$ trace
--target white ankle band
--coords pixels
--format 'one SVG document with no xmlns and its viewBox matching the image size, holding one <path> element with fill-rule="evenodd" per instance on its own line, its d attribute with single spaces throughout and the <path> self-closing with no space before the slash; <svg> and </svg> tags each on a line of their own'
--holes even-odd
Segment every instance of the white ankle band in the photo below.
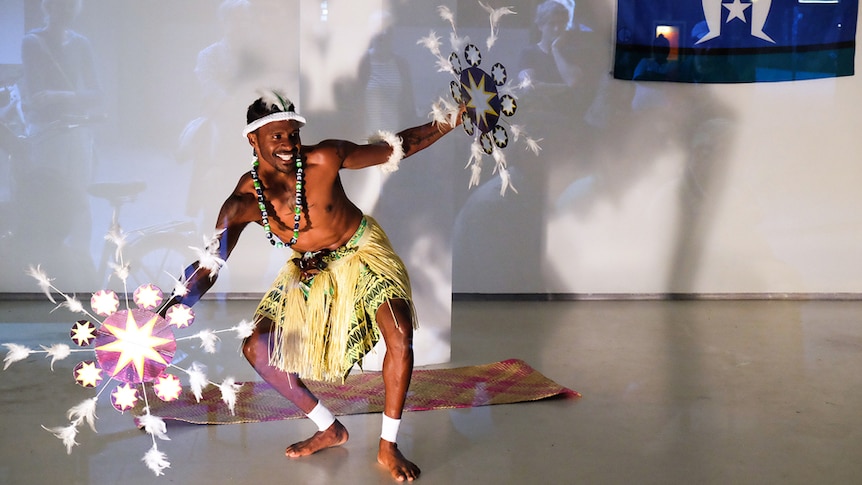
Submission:
<svg viewBox="0 0 862 485">
<path fill-rule="evenodd" d="M 313 421 L 318 427 L 319 431 L 324 431 L 330 427 L 335 422 L 335 418 L 329 410 L 318 401 L 317 405 L 313 408 L 311 412 L 307 413 L 307 417 Z"/>
<path fill-rule="evenodd" d="M 397 436 L 399 429 L 401 421 L 400 419 L 394 419 L 387 416 L 384 413 L 382 416 L 382 425 L 381 438 L 387 441 L 394 443 L 396 442 Z"/>
</svg>

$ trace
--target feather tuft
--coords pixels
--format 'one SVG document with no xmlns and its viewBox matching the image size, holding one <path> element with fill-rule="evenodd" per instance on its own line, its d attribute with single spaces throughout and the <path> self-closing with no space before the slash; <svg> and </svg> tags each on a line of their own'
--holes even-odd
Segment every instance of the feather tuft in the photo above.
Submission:
<svg viewBox="0 0 862 485">
<path fill-rule="evenodd" d="M 206 374 L 206 366 L 198 362 L 193 362 L 191 368 L 187 369 L 190 380 L 189 384 L 198 403 L 201 401 L 203 388 L 209 383 Z"/>
<path fill-rule="evenodd" d="M 494 174 L 501 169 L 505 168 L 507 166 L 507 162 L 504 153 L 500 149 L 496 148 L 492 151 L 492 156 L 495 161 L 495 166 L 493 172 Z"/>
<path fill-rule="evenodd" d="M 167 431 L 165 421 L 160 417 L 151 414 L 148 407 L 146 409 L 146 413 L 138 418 L 139 423 L 147 433 L 162 440 L 170 440 L 166 433 Z"/>
<path fill-rule="evenodd" d="M 478 139 L 474 139 L 474 141 L 470 147 L 470 157 L 467 164 L 465 168 L 476 165 L 481 165 L 481 161 L 483 157 L 484 151 L 481 145 L 481 143 Z"/>
<path fill-rule="evenodd" d="M 174 283 L 172 294 L 176 296 L 182 297 L 187 295 L 189 291 L 186 281 L 184 281 L 184 278 L 179 279 L 175 277 L 172 274 L 165 272 L 173 279 Z"/>
<path fill-rule="evenodd" d="M 225 230 L 220 230 L 210 238 L 204 237 L 204 245 L 203 249 L 191 246 L 189 247 L 195 251 L 198 257 L 198 262 L 200 267 L 209 270 L 211 279 L 215 278 L 221 268 L 225 264 L 225 260 L 220 257 L 220 242 L 219 238 Z"/>
<path fill-rule="evenodd" d="M 489 51 L 490 50 L 496 42 L 497 38 L 497 34 L 493 31 L 492 32 L 486 39 L 486 47 Z"/>
<path fill-rule="evenodd" d="M 155 442 L 152 447 L 146 453 L 142 459 L 148 468 L 154 472 L 157 477 L 163 475 L 163 470 L 170 467 L 170 463 L 167 459 L 167 455 L 159 450 Z"/>
<path fill-rule="evenodd" d="M 66 415 L 73 425 L 77 427 L 81 422 L 85 422 L 88 424 L 92 431 L 96 432 L 95 424 L 96 414 L 97 397 L 93 397 L 85 400 L 69 409 Z"/>
<path fill-rule="evenodd" d="M 440 72 L 447 72 L 455 76 L 454 68 L 449 60 L 445 58 L 441 57 L 436 61 L 437 71 Z"/>
<path fill-rule="evenodd" d="M 480 164 L 474 164 L 470 167 L 471 171 L 471 175 L 469 183 L 468 188 L 470 188 L 478 186 L 481 180 L 481 173 L 482 169 Z"/>
<path fill-rule="evenodd" d="M 527 148 L 531 150 L 535 155 L 538 155 L 541 148 L 539 144 L 543 139 L 536 140 L 530 137 L 527 137 L 525 142 L 527 146 Z"/>
<path fill-rule="evenodd" d="M 237 393 L 241 387 L 240 385 L 235 383 L 235 379 L 232 377 L 227 377 L 219 387 L 221 392 L 222 400 L 228 407 L 232 415 L 235 415 L 235 408 L 237 397 Z"/>
<path fill-rule="evenodd" d="M 445 108 L 445 100 L 441 97 L 437 102 L 433 103 L 431 107 L 431 111 L 429 115 L 433 122 L 437 124 L 445 122 L 447 114 Z"/>
<path fill-rule="evenodd" d="M 257 323 L 253 321 L 250 322 L 244 319 L 235 326 L 230 329 L 235 331 L 238 339 L 244 339 L 250 337 L 256 329 Z"/>
<path fill-rule="evenodd" d="M 122 261 L 122 251 L 127 243 L 126 235 L 123 231 L 121 227 L 116 221 L 116 213 L 114 216 L 114 221 L 105 236 L 105 240 L 112 243 L 116 246 L 115 255 L 115 261 Z"/>
<path fill-rule="evenodd" d="M 281 111 L 288 111 L 288 107 L 293 104 L 286 96 L 284 93 L 278 90 L 260 90 L 261 99 L 266 105 L 268 109 L 272 109 L 274 107 Z"/>
<path fill-rule="evenodd" d="M 518 141 L 524 130 L 522 126 L 517 124 L 514 124 L 510 125 L 510 130 L 513 135 L 513 141 L 516 142 Z"/>
<path fill-rule="evenodd" d="M 381 130 L 371 136 L 368 140 L 370 144 L 382 142 L 390 146 L 392 150 L 386 162 L 379 166 L 383 173 L 391 173 L 398 170 L 400 161 L 403 159 L 405 154 L 402 139 L 392 132 Z"/>
<path fill-rule="evenodd" d="M 123 264 L 119 263 L 109 262 L 109 266 L 112 268 L 113 272 L 121 281 L 126 282 L 130 274 L 130 264 L 128 263 Z"/>
<path fill-rule="evenodd" d="M 42 428 L 51 433 L 56 437 L 62 440 L 67 450 L 67 454 L 71 454 L 72 447 L 79 444 L 75 441 L 78 432 L 77 427 L 73 424 L 70 425 L 65 427 L 60 427 L 48 428 L 42 425 Z"/>
<path fill-rule="evenodd" d="M 66 301 L 57 306 L 54 310 L 60 307 L 65 307 L 73 313 L 81 313 L 85 314 L 86 311 L 83 305 L 77 298 L 75 295 L 69 295 L 63 294 L 66 300 Z"/>
<path fill-rule="evenodd" d="M 504 85 L 498 87 L 498 95 L 500 96 L 507 95 L 511 96 L 516 99 L 519 97 L 516 94 L 516 90 L 513 85 L 512 80 L 508 80 Z"/>
<path fill-rule="evenodd" d="M 438 13 L 442 19 L 448 21 L 452 27 L 453 31 L 456 29 L 455 18 L 454 14 L 449 7 L 441 4 L 438 8 Z"/>
<path fill-rule="evenodd" d="M 54 365 L 55 361 L 59 360 L 63 360 L 71 354 L 71 349 L 69 345 L 63 344 L 54 344 L 49 347 L 43 345 L 39 346 L 46 351 L 46 357 L 51 357 L 52 359 L 50 365 L 52 372 L 54 369 Z"/>
<path fill-rule="evenodd" d="M 44 292 L 51 302 L 57 304 L 51 292 L 52 286 L 51 280 L 41 268 L 38 264 L 35 268 L 31 265 L 28 270 L 27 274 L 36 279 L 38 282 L 40 289 Z"/>
<path fill-rule="evenodd" d="M 8 369 L 11 364 L 25 359 L 34 351 L 28 347 L 22 345 L 11 343 L 6 343 L 2 345 L 8 349 L 7 355 L 4 359 L 4 370 Z"/>
<path fill-rule="evenodd" d="M 500 195 L 504 196 L 507 189 L 512 191 L 517 194 L 518 192 L 514 186 L 511 181 L 511 176 L 509 170 L 504 167 L 500 169 L 501 187 Z"/>
<path fill-rule="evenodd" d="M 464 48 L 470 41 L 469 36 L 459 37 L 454 31 L 450 33 L 449 42 L 450 40 L 450 46 L 454 52 L 463 52 Z"/>
<path fill-rule="evenodd" d="M 220 339 L 214 331 L 210 329 L 205 329 L 194 336 L 201 340 L 201 346 L 203 350 L 207 353 L 213 354 L 216 353 L 216 346 Z"/>
<path fill-rule="evenodd" d="M 517 13 L 510 7 L 494 8 L 480 1 L 479 0 L 479 5 L 487 12 L 489 13 L 489 17 L 491 29 L 491 33 L 486 41 L 487 47 L 489 50 L 494 44 L 498 36 L 499 26 L 498 27 L 499 21 L 503 16 Z"/>
<path fill-rule="evenodd" d="M 432 29 L 428 36 L 420 38 L 417 42 L 418 45 L 421 45 L 428 49 L 434 56 L 439 58 L 442 56 L 440 48 L 441 46 L 440 38 Z"/>
</svg>

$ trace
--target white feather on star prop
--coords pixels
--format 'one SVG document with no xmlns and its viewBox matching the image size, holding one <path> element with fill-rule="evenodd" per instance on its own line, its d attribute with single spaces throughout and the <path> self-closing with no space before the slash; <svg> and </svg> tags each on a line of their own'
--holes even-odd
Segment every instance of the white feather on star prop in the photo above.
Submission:
<svg viewBox="0 0 862 485">
<path fill-rule="evenodd" d="M 182 297 L 187 295 L 189 291 L 187 284 L 184 280 L 184 278 L 180 279 L 176 278 L 171 274 L 166 272 L 171 278 L 174 282 L 172 293 L 173 295 Z"/>
<path fill-rule="evenodd" d="M 432 106 L 432 110 L 429 115 L 436 124 L 448 124 L 454 127 L 457 123 L 457 117 L 460 111 L 458 104 L 445 98 L 440 97 Z"/>
<path fill-rule="evenodd" d="M 513 136 L 513 140 L 516 142 L 518 141 L 524 131 L 523 127 L 521 125 L 515 124 L 510 124 L 509 128 Z"/>
<path fill-rule="evenodd" d="M 440 48 L 441 44 L 441 38 L 432 29 L 427 36 L 419 39 L 417 42 L 418 45 L 421 45 L 428 49 L 431 53 L 433 55 L 439 59 L 443 58 Z"/>
<path fill-rule="evenodd" d="M 533 83 L 532 79 L 528 74 L 524 74 L 520 80 L 518 87 L 517 85 L 518 90 L 529 90 L 533 88 Z"/>
<path fill-rule="evenodd" d="M 433 122 L 438 124 L 443 123 L 447 121 L 447 108 L 448 102 L 443 98 L 438 98 L 438 100 L 432 104 L 431 109 L 429 116 Z"/>
<path fill-rule="evenodd" d="M 4 359 L 4 370 L 8 369 L 11 364 L 25 359 L 34 351 L 28 347 L 22 345 L 11 343 L 6 343 L 2 345 L 8 349 L 7 355 Z"/>
<path fill-rule="evenodd" d="M 189 376 L 189 384 L 197 402 L 201 401 L 203 388 L 209 383 L 205 372 L 206 368 L 204 365 L 198 362 L 193 362 L 191 368 L 187 369 L 187 372 Z"/>
<path fill-rule="evenodd" d="M 54 371 L 54 363 L 58 360 L 62 360 L 68 357 L 71 353 L 71 346 L 64 344 L 54 344 L 49 347 L 43 346 L 39 346 L 47 353 L 46 358 L 51 357 L 52 359 L 50 365 L 51 370 Z"/>
<path fill-rule="evenodd" d="M 492 156 L 495 161 L 495 166 L 493 172 L 494 174 L 501 170 L 506 168 L 507 164 L 505 156 L 501 150 L 494 148 L 492 152 Z"/>
<path fill-rule="evenodd" d="M 464 52 L 464 49 L 469 42 L 470 44 L 470 40 L 469 36 L 459 37 L 453 31 L 449 37 L 450 45 L 454 52 Z"/>
<path fill-rule="evenodd" d="M 511 181 L 511 175 L 507 168 L 507 164 L 504 153 L 498 149 L 494 149 L 492 153 L 495 160 L 495 167 L 494 172 L 498 172 L 501 179 L 501 188 L 500 195 L 504 196 L 507 190 L 511 190 L 515 193 L 518 193 Z"/>
<path fill-rule="evenodd" d="M 236 325 L 230 329 L 236 332 L 236 336 L 240 339 L 244 339 L 251 336 L 256 328 L 257 324 L 253 321 L 248 321 L 244 319 Z"/>
<path fill-rule="evenodd" d="M 503 16 L 517 13 L 510 7 L 493 8 L 479 1 L 479 5 L 488 12 L 491 26 L 491 33 L 486 41 L 487 48 L 490 49 L 496 41 L 498 33 L 499 27 L 498 28 L 499 21 Z"/>
<path fill-rule="evenodd" d="M 543 138 L 537 140 L 530 137 L 527 137 L 525 142 L 527 146 L 527 149 L 531 150 L 535 155 L 538 155 L 541 148 L 539 142 L 543 140 Z"/>
<path fill-rule="evenodd" d="M 538 144 L 544 139 L 539 139 L 537 140 L 525 134 L 522 126 L 514 124 L 510 125 L 510 127 L 515 143 L 519 140 L 521 136 L 525 136 L 525 149 L 532 151 L 534 155 L 538 155 L 541 150 L 541 146 Z"/>
<path fill-rule="evenodd" d="M 167 433 L 166 423 L 162 418 L 151 414 L 148 407 L 145 409 L 146 413 L 138 418 L 139 423 L 147 433 L 162 440 L 170 440 L 166 433 Z"/>
<path fill-rule="evenodd" d="M 452 53 L 446 58 L 442 49 L 440 37 L 432 30 L 429 35 L 420 39 L 417 43 L 427 48 L 436 59 L 438 70 L 450 72 L 456 80 L 450 82 L 452 98 L 435 102 L 432 106 L 431 116 L 435 122 L 445 122 L 455 125 L 460 111 L 456 105 L 451 111 L 445 102 L 458 100 L 461 104 L 477 96 L 485 96 L 491 94 L 474 86 L 460 85 L 461 94 L 456 93 L 462 74 L 467 67 L 480 71 L 484 82 L 493 82 L 497 87 L 496 92 L 487 102 L 498 110 L 501 115 L 512 116 L 517 112 L 518 93 L 525 87 L 533 85 L 528 77 L 508 79 L 503 68 L 502 72 L 498 70 L 499 62 L 489 72 L 479 66 L 482 62 L 481 53 L 467 35 L 459 36 L 456 28 L 455 15 L 448 7 L 440 6 L 438 12 L 441 18 L 450 23 L 452 30 L 449 35 Z M 465 132 L 474 139 L 470 146 L 470 155 L 465 168 L 470 170 L 469 189 L 481 184 L 483 157 L 491 154 L 495 161 L 493 172 L 501 177 L 501 196 L 510 190 L 516 193 L 511 174 L 507 168 L 506 158 L 501 149 L 508 147 L 508 134 L 503 126 L 502 116 L 496 120 L 498 126 L 485 126 L 478 122 L 479 114 L 476 106 L 467 106 L 466 113 L 474 126 L 467 126 Z M 495 8 L 489 0 L 479 0 L 479 5 L 489 15 L 490 33 L 486 40 L 487 50 L 491 49 L 499 38 L 501 22 L 504 16 L 517 14 L 514 8 L 507 6 Z M 527 148 L 538 154 L 538 142 L 528 137 Z M 522 139 L 522 128 L 514 127 L 514 141 Z M 469 43 L 469 51 L 464 49 Z"/>
<path fill-rule="evenodd" d="M 500 194 L 501 196 L 505 195 L 507 188 L 511 190 L 515 193 L 518 193 L 511 181 L 510 173 L 507 168 L 502 168 L 500 171 L 501 185 L 501 189 Z"/>
<path fill-rule="evenodd" d="M 61 294 L 65 297 L 66 301 L 60 304 L 52 310 L 52 312 L 61 307 L 65 307 L 73 313 L 79 313 L 86 314 L 87 312 L 82 304 L 75 295 L 71 295 Z"/>
<path fill-rule="evenodd" d="M 67 450 L 67 454 L 71 454 L 72 448 L 79 444 L 75 441 L 78 431 L 76 425 L 72 424 L 65 427 L 60 427 L 48 428 L 42 425 L 42 428 L 51 433 L 56 437 L 62 440 Z"/>
<path fill-rule="evenodd" d="M 164 475 L 163 470 L 170 467 L 170 463 L 167 459 L 167 455 L 164 453 L 158 450 L 156 443 L 154 441 L 152 448 L 148 451 L 146 453 L 142 459 L 146 466 L 154 472 L 158 476 Z"/>
<path fill-rule="evenodd" d="M 454 14 L 446 5 L 438 6 L 438 13 L 442 19 L 448 21 L 452 27 L 453 31 L 455 31 L 456 27 Z"/>
<path fill-rule="evenodd" d="M 471 176 L 468 187 L 471 188 L 479 185 L 481 178 L 481 163 L 483 155 L 483 150 L 480 141 L 476 138 L 470 147 L 470 156 L 466 168 L 470 168 L 471 172 Z"/>
<path fill-rule="evenodd" d="M 123 232 L 121 227 L 118 223 L 114 222 L 109 229 L 109 230 L 104 237 L 107 241 L 112 243 L 116 246 L 115 255 L 115 261 L 121 261 L 122 250 L 123 250 L 127 243 L 126 234 Z"/>
<path fill-rule="evenodd" d="M 437 59 L 436 64 L 438 72 L 446 72 L 455 75 L 454 68 L 449 60 L 441 57 Z"/>
<path fill-rule="evenodd" d="M 227 377 L 223 382 L 223 383 L 218 386 L 221 392 L 222 401 L 227 405 L 232 415 L 235 415 L 235 408 L 237 397 L 237 393 L 241 387 L 240 385 L 235 383 L 235 379 L 231 377 Z"/>
<path fill-rule="evenodd" d="M 503 95 L 507 94 L 512 96 L 513 98 L 518 99 L 517 92 L 518 94 L 519 89 L 518 85 L 514 84 L 513 79 L 508 79 L 503 85 L 498 87 L 498 94 Z"/>
<path fill-rule="evenodd" d="M 86 422 L 88 424 L 92 431 L 96 431 L 95 425 L 96 413 L 97 397 L 93 397 L 85 400 L 69 409 L 67 413 L 67 417 L 75 427 L 79 426 L 82 422 Z"/>
<path fill-rule="evenodd" d="M 214 331 L 210 329 L 206 329 L 193 336 L 200 339 L 202 349 L 207 353 L 211 354 L 216 353 L 216 346 L 220 339 Z"/>
<path fill-rule="evenodd" d="M 209 238 L 204 237 L 204 247 L 200 248 L 192 246 L 188 246 L 197 254 L 199 266 L 210 271 L 210 279 L 215 278 L 221 268 L 225 264 L 225 260 L 218 256 L 220 244 L 219 237 L 225 231 L 221 230 L 216 233 L 213 237 Z"/>
<path fill-rule="evenodd" d="M 27 274 L 36 279 L 40 288 L 47 296 L 52 303 L 56 303 L 51 292 L 53 286 L 51 282 L 53 280 L 48 278 L 47 274 L 41 269 L 40 264 L 35 267 L 31 265 L 28 270 Z"/>
<path fill-rule="evenodd" d="M 122 282 L 126 282 L 130 274 L 130 263 L 121 264 L 119 263 L 109 262 L 109 266 L 112 268 L 113 272 Z"/>
</svg>

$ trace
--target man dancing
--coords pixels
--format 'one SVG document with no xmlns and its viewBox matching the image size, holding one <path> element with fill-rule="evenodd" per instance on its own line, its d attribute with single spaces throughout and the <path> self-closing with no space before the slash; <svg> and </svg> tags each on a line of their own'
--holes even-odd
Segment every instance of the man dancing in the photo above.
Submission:
<svg viewBox="0 0 862 485">
<path fill-rule="evenodd" d="M 396 133 L 380 133 L 364 146 L 343 140 L 326 140 L 311 146 L 302 145 L 299 131 L 306 121 L 280 92 L 268 92 L 248 107 L 245 134 L 256 156 L 252 170 L 240 177 L 238 184 L 222 205 L 216 227 L 220 231 L 218 257 L 227 259 L 248 223 L 260 224 L 273 247 L 286 251 L 287 261 L 255 312 L 256 330 L 243 344 L 244 355 L 261 377 L 306 414 L 319 428 L 313 436 L 286 448 L 287 457 L 301 457 L 347 442 L 348 431 L 305 386 L 301 378 L 332 381 L 343 379 L 357 361 L 370 351 L 382 335 L 387 348 L 383 364 L 385 403 L 378 458 L 397 481 L 414 480 L 421 470 L 398 451 L 396 438 L 413 367 L 412 337 L 416 319 L 407 272 L 380 226 L 347 198 L 338 173 L 342 169 L 358 169 L 379 165 L 396 166 L 399 160 L 426 148 L 460 123 L 460 112 L 448 123 L 429 123 Z M 216 273 L 197 262 L 185 270 L 187 294 L 172 298 L 191 306 L 214 284 Z"/>
</svg>

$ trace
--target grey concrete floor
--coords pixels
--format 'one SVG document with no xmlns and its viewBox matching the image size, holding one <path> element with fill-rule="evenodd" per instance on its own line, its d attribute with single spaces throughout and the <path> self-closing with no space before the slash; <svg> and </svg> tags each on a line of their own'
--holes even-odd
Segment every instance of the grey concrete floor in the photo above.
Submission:
<svg viewBox="0 0 862 485">
<path fill-rule="evenodd" d="M 856 484 L 862 480 L 862 301 L 700 301 L 458 302 L 453 307 L 451 366 L 482 364 L 510 358 L 522 359 L 553 380 L 582 393 L 582 397 L 457 410 L 415 412 L 405 415 L 398 446 L 424 470 L 418 483 L 433 484 Z M 352 436 L 347 445 L 296 461 L 283 457 L 284 446 L 309 436 L 315 429 L 307 420 L 223 426 L 202 426 L 168 423 L 169 441 L 158 442 L 172 465 L 158 478 L 140 462 L 152 439 L 134 427 L 131 415 L 114 411 L 106 394 L 99 399 L 97 434 L 84 426 L 70 455 L 59 440 L 41 428 L 67 424 L 66 410 L 96 392 L 75 385 L 71 376 L 77 355 L 56 363 L 53 373 L 45 356 L 33 355 L 0 373 L 0 484 L 52 484 L 393 483 L 387 472 L 375 463 L 380 414 L 342 417 Z M 0 305 L 0 343 L 12 342 L 33 347 L 67 341 L 72 319 L 63 309 L 52 312 L 50 303 L 2 301 Z M 225 337 L 218 354 L 204 354 L 190 344 L 181 358 L 204 361 L 211 377 L 231 375 L 242 381 L 257 378 L 238 353 L 238 341 Z M 201 302 L 196 327 L 225 328 L 249 316 L 255 304 L 249 301 Z"/>
</svg>

